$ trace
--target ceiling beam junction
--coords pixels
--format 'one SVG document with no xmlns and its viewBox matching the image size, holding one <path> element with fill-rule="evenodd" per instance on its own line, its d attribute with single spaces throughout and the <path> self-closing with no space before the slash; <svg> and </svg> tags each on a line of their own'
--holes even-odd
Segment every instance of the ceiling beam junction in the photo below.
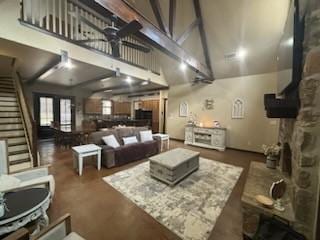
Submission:
<svg viewBox="0 0 320 240">
<path fill-rule="evenodd" d="M 169 11 L 169 32 L 172 39 L 174 36 L 173 28 L 175 24 L 176 18 L 176 0 L 170 0 Z"/>
<path fill-rule="evenodd" d="M 182 45 L 185 41 L 190 35 L 195 28 L 199 26 L 201 20 L 198 18 L 192 22 L 188 27 L 176 40 L 179 45 Z"/>
<path fill-rule="evenodd" d="M 168 27 L 164 21 L 164 17 L 160 6 L 159 0 L 149 0 L 150 3 L 154 14 L 156 18 L 158 24 L 161 30 L 169 36 L 170 36 L 170 33 Z"/>
<path fill-rule="evenodd" d="M 199 24 L 198 24 L 201 42 L 202 43 L 205 60 L 207 67 L 210 71 L 211 73 L 211 77 L 212 81 L 214 80 L 214 76 L 211 65 L 211 61 L 209 53 L 208 45 L 207 43 L 205 29 L 204 31 L 203 19 L 201 11 L 200 1 L 198 0 L 193 0 L 194 7 L 195 11 L 196 18 L 201 20 L 200 21 Z"/>
</svg>

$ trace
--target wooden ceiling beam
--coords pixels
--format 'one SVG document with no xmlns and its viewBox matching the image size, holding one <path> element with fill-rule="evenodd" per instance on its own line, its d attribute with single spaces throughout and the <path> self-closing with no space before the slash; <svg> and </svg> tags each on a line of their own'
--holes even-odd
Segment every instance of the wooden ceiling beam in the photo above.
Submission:
<svg viewBox="0 0 320 240">
<path fill-rule="evenodd" d="M 135 93 L 151 92 L 155 91 L 166 90 L 170 89 L 168 88 L 170 87 L 165 87 L 166 86 L 162 87 L 159 87 L 146 90 L 147 89 L 130 89 L 130 91 L 129 91 L 118 93 L 111 94 L 114 96 L 121 95 L 125 95 Z"/>
<path fill-rule="evenodd" d="M 116 15 L 122 20 L 126 22 L 129 22 L 133 20 L 138 20 L 143 27 L 140 31 L 140 34 L 137 34 L 138 37 L 146 41 L 155 47 L 162 51 L 169 56 L 179 61 L 182 61 L 190 67 L 194 71 L 208 78 L 212 78 L 213 77 L 211 69 L 200 62 L 196 58 L 192 56 L 173 40 L 166 35 L 155 26 L 142 15 L 133 7 L 124 0 L 121 1 L 117 0 L 94 0 L 98 3 L 103 7 Z"/>
<path fill-rule="evenodd" d="M 57 57 L 55 57 L 50 63 L 45 66 L 31 77 L 28 79 L 26 81 L 27 84 L 31 84 L 39 80 L 40 79 L 44 79 L 55 72 L 56 71 L 64 67 L 64 63 L 61 62 L 61 56 Z"/>
<path fill-rule="evenodd" d="M 92 84 L 96 82 L 98 82 L 104 79 L 110 78 L 114 76 L 115 76 L 115 72 L 110 73 L 106 74 L 105 74 L 94 78 L 80 83 L 78 84 L 74 84 L 76 85 L 71 86 L 71 88 L 82 87 L 86 86 L 90 84 Z"/>
<path fill-rule="evenodd" d="M 188 27 L 176 40 L 179 45 L 182 45 L 186 39 L 190 36 L 191 32 L 198 26 L 199 26 L 201 20 L 199 18 L 195 20 L 188 26 Z"/>
<path fill-rule="evenodd" d="M 174 37 L 173 26 L 174 28 L 176 17 L 176 0 L 170 0 L 169 11 L 169 31 L 172 39 Z"/>
<path fill-rule="evenodd" d="M 199 29 L 200 37 L 203 48 L 204 55 L 206 64 L 212 74 L 212 80 L 214 80 L 213 71 L 212 71 L 210 55 L 209 54 L 208 44 L 207 43 L 205 29 L 204 31 L 203 19 L 201 11 L 200 1 L 198 0 L 193 0 L 194 7 L 195 11 L 195 14 L 197 19 L 200 19 L 199 26 L 198 24 Z"/>
<path fill-rule="evenodd" d="M 169 30 L 167 26 L 164 21 L 164 17 L 160 6 L 159 0 L 149 0 L 150 3 L 154 14 L 156 18 L 158 24 L 161 30 L 169 36 L 170 34 Z"/>
</svg>

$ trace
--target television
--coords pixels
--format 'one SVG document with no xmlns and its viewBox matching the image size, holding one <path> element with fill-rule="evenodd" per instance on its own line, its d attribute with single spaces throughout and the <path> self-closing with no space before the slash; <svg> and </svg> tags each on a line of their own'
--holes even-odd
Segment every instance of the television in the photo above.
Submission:
<svg viewBox="0 0 320 240">
<path fill-rule="evenodd" d="M 299 5 L 299 0 L 292 0 L 290 6 L 286 23 L 284 29 L 283 34 L 278 47 L 277 58 L 277 76 L 278 80 L 277 93 L 279 95 L 289 95 L 297 90 L 299 83 L 302 77 L 303 46 L 304 34 L 304 17 L 300 16 Z"/>
<path fill-rule="evenodd" d="M 300 16 L 299 4 L 299 0 L 292 0 L 281 40 L 279 44 L 277 55 L 277 93 L 264 94 L 264 102 L 266 113 L 268 118 L 296 118 L 300 105 L 298 90 L 299 84 L 302 78 L 303 51 L 304 29 L 304 16 Z"/>
</svg>

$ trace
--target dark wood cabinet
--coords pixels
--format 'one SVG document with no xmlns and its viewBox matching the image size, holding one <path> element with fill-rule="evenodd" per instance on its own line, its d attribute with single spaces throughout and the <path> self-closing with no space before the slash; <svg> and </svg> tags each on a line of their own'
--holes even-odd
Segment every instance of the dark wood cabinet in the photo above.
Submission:
<svg viewBox="0 0 320 240">
<path fill-rule="evenodd" d="M 102 114 L 102 102 L 101 98 L 88 98 L 84 100 L 84 110 L 85 114 Z"/>
<path fill-rule="evenodd" d="M 141 102 L 141 106 L 143 110 L 147 110 L 152 111 L 152 130 L 154 133 L 159 132 L 159 100 L 146 100 Z"/>
<path fill-rule="evenodd" d="M 131 115 L 131 102 L 113 102 L 113 114 L 116 115 Z"/>
</svg>

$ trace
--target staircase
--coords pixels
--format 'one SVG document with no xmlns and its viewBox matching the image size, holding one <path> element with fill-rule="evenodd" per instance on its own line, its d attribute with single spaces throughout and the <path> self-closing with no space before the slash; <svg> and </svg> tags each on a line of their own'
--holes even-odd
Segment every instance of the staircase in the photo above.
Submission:
<svg viewBox="0 0 320 240">
<path fill-rule="evenodd" d="M 23 124 L 21 111 L 19 106 L 14 83 L 12 78 L 0 78 L 0 138 L 7 139 L 8 151 L 9 168 L 9 172 L 14 172 L 33 167 L 32 158 L 30 152 L 27 141 L 25 129 Z"/>
</svg>

